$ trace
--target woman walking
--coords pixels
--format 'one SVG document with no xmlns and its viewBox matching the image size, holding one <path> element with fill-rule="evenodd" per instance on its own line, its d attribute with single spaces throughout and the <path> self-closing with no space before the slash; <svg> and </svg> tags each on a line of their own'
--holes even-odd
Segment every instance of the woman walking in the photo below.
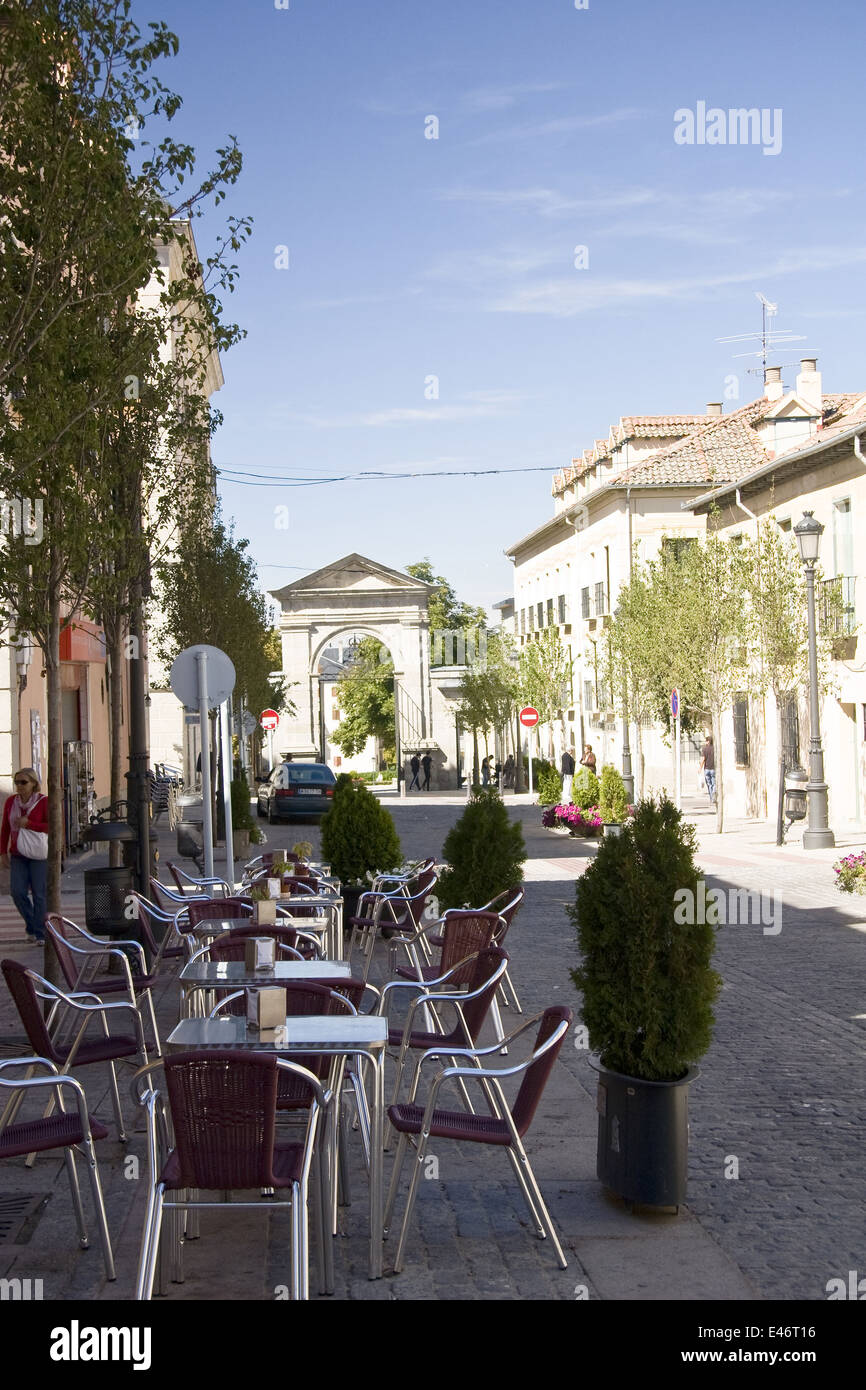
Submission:
<svg viewBox="0 0 866 1390">
<path fill-rule="evenodd" d="M 22 768 L 14 776 L 16 792 L 5 801 L 0 829 L 0 863 L 10 867 L 10 892 L 17 909 L 24 920 L 27 937 L 38 944 L 43 944 L 47 896 L 48 799 L 40 793 L 38 776 L 32 768 Z"/>
</svg>

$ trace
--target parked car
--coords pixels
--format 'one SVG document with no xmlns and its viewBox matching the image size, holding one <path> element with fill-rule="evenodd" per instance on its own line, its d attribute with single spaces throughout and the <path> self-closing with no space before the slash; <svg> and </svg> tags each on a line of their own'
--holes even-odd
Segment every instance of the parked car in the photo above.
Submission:
<svg viewBox="0 0 866 1390">
<path fill-rule="evenodd" d="M 257 791 L 257 811 L 260 818 L 266 817 L 271 824 L 288 819 L 319 817 L 330 809 L 336 783 L 334 773 L 323 763 L 284 762 L 273 770 L 267 780 L 259 784 Z"/>
</svg>

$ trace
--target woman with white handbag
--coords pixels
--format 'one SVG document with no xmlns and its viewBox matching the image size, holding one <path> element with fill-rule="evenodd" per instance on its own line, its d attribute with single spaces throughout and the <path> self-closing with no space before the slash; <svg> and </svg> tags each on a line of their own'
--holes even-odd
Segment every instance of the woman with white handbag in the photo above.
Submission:
<svg viewBox="0 0 866 1390">
<path fill-rule="evenodd" d="M 10 890 L 15 906 L 24 920 L 28 938 L 40 945 L 44 943 L 44 925 L 47 903 L 48 799 L 40 793 L 38 774 L 31 768 L 22 768 L 14 776 L 16 792 L 5 801 L 0 829 L 0 862 L 10 867 Z"/>
</svg>

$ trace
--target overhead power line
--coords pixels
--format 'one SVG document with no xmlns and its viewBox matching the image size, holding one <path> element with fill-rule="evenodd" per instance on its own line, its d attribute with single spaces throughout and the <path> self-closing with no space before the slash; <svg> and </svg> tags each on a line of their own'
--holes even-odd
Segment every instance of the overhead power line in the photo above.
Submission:
<svg viewBox="0 0 866 1390">
<path fill-rule="evenodd" d="M 512 468 L 500 468 L 468 470 L 419 470 L 403 472 L 368 471 L 352 474 L 330 476 L 314 479 L 303 479 L 287 475 L 280 476 L 247 472 L 218 465 L 217 471 L 227 484 L 256 487 L 304 487 L 319 486 L 350 481 L 386 481 L 415 478 L 462 477 L 476 477 L 539 472 L 552 473 L 557 470 L 549 465 Z"/>
</svg>

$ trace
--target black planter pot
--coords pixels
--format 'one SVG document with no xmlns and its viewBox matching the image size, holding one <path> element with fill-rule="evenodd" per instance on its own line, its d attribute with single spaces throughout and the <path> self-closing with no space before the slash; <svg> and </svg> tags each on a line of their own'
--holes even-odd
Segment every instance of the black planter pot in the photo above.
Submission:
<svg viewBox="0 0 866 1390">
<path fill-rule="evenodd" d="M 364 888 L 345 886 L 340 890 L 343 898 L 343 917 L 344 933 L 348 934 L 352 931 L 351 918 L 357 915 L 359 900 Z"/>
<path fill-rule="evenodd" d="M 597 1105 L 598 1125 L 597 1175 L 604 1185 L 626 1201 L 651 1206 L 679 1207 L 686 1199 L 688 1157 L 688 1086 L 700 1073 L 695 1066 L 680 1080 L 671 1082 L 653 1082 L 622 1075 L 597 1064 L 599 1076 Z"/>
</svg>

